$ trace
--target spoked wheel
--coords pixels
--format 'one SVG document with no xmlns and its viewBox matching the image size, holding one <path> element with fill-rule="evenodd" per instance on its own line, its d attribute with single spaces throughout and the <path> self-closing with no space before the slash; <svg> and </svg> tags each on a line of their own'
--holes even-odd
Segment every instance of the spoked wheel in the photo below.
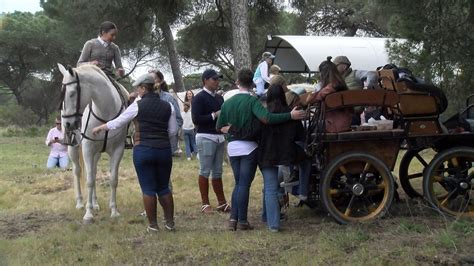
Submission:
<svg viewBox="0 0 474 266">
<path fill-rule="evenodd" d="M 400 184 L 403 189 L 408 196 L 412 198 L 421 197 L 423 196 L 423 170 L 426 168 L 433 158 L 435 153 L 432 149 L 424 149 L 422 150 L 408 150 L 403 157 L 400 164 L 399 171 L 399 176 Z"/>
<path fill-rule="evenodd" d="M 383 216 L 390 206 L 394 195 L 394 185 L 393 178 L 390 171 L 382 161 L 374 156 L 362 153 L 352 152 L 337 156 L 326 168 L 322 177 L 321 190 L 321 196 L 323 204 L 326 209 L 335 219 L 339 224 L 346 224 L 352 222 L 365 222 Z"/>
<path fill-rule="evenodd" d="M 474 149 L 467 147 L 458 147 L 446 150 L 438 154 L 429 165 L 425 172 L 423 183 L 424 195 L 429 203 L 438 210 L 451 215 L 469 217 L 474 218 Z"/>
</svg>

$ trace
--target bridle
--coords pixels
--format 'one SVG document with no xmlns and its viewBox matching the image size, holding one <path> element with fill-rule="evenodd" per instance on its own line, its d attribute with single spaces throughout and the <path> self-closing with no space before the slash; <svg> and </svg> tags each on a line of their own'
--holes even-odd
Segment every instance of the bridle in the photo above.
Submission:
<svg viewBox="0 0 474 266">
<path fill-rule="evenodd" d="M 64 118 L 76 117 L 76 119 L 83 116 L 83 115 L 84 114 L 80 113 L 81 101 L 81 89 L 79 77 L 77 73 L 73 70 L 71 70 L 73 73 L 76 80 L 68 82 L 69 83 L 62 83 L 61 96 L 60 100 L 61 103 L 59 109 L 61 111 L 64 104 L 65 106 L 65 97 L 66 87 L 69 85 L 76 84 L 77 82 L 76 91 L 77 89 L 76 109 L 75 113 L 71 114 L 62 114 L 61 117 Z"/>
</svg>

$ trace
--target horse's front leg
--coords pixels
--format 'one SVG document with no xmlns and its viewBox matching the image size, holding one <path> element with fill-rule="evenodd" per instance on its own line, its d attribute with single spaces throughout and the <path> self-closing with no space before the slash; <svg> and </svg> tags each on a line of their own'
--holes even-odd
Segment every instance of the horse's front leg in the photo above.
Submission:
<svg viewBox="0 0 474 266">
<path fill-rule="evenodd" d="M 98 203 L 96 192 L 96 187 L 94 184 L 92 192 L 92 207 L 93 209 L 98 211 L 99 209 L 100 211 L 100 205 Z"/>
<path fill-rule="evenodd" d="M 124 150 L 123 143 L 120 143 L 110 154 L 110 184 L 111 192 L 109 206 L 111 210 L 111 217 L 118 217 L 120 214 L 117 209 L 116 198 L 116 192 L 118 184 L 118 175 L 119 165 L 121 160 L 123 156 Z"/>
<path fill-rule="evenodd" d="M 76 209 L 81 209 L 84 207 L 80 184 L 81 174 L 82 167 L 80 163 L 81 161 L 80 146 L 72 147 L 74 146 L 69 146 L 68 149 L 68 155 L 71 160 L 73 168 L 72 167 L 73 173 L 73 180 L 74 188 L 76 199 Z"/>
<path fill-rule="evenodd" d="M 89 223 L 93 221 L 93 202 L 95 191 L 96 178 L 97 168 L 97 164 L 100 157 L 100 153 L 94 153 L 87 149 L 84 149 L 84 157 L 85 167 L 87 175 L 87 180 L 88 198 L 86 206 L 86 212 L 83 218 L 85 223 Z"/>
</svg>

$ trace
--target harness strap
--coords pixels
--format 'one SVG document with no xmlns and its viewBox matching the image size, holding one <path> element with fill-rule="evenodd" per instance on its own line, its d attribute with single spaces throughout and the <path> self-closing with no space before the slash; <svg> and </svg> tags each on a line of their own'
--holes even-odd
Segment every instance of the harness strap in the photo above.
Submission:
<svg viewBox="0 0 474 266">
<path fill-rule="evenodd" d="M 103 143 L 103 147 L 101 152 L 105 152 L 107 144 L 108 136 L 109 131 L 107 130 L 105 133 L 104 141 Z"/>
<path fill-rule="evenodd" d="M 95 118 L 101 122 L 103 123 L 107 123 L 108 121 L 113 120 L 118 117 L 119 117 L 122 112 L 124 108 L 124 106 L 122 106 L 118 113 L 112 118 L 109 120 L 105 120 L 101 118 L 94 113 L 91 106 L 90 111 L 94 117 Z"/>
<path fill-rule="evenodd" d="M 86 123 L 84 130 L 84 132 L 81 132 L 82 137 L 89 140 L 94 140 L 90 138 L 85 134 L 87 130 L 89 123 L 91 113 L 91 109 L 90 107 L 89 113 L 87 118 Z"/>
</svg>

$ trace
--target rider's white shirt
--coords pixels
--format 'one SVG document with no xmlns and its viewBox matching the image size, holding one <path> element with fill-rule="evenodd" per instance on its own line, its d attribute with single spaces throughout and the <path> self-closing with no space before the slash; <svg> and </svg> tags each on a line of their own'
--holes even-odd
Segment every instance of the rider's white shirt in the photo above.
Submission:
<svg viewBox="0 0 474 266">
<path fill-rule="evenodd" d="M 98 39 L 101 44 L 105 47 L 107 47 L 111 44 L 105 41 L 101 38 L 100 37 L 99 35 Z"/>
</svg>

